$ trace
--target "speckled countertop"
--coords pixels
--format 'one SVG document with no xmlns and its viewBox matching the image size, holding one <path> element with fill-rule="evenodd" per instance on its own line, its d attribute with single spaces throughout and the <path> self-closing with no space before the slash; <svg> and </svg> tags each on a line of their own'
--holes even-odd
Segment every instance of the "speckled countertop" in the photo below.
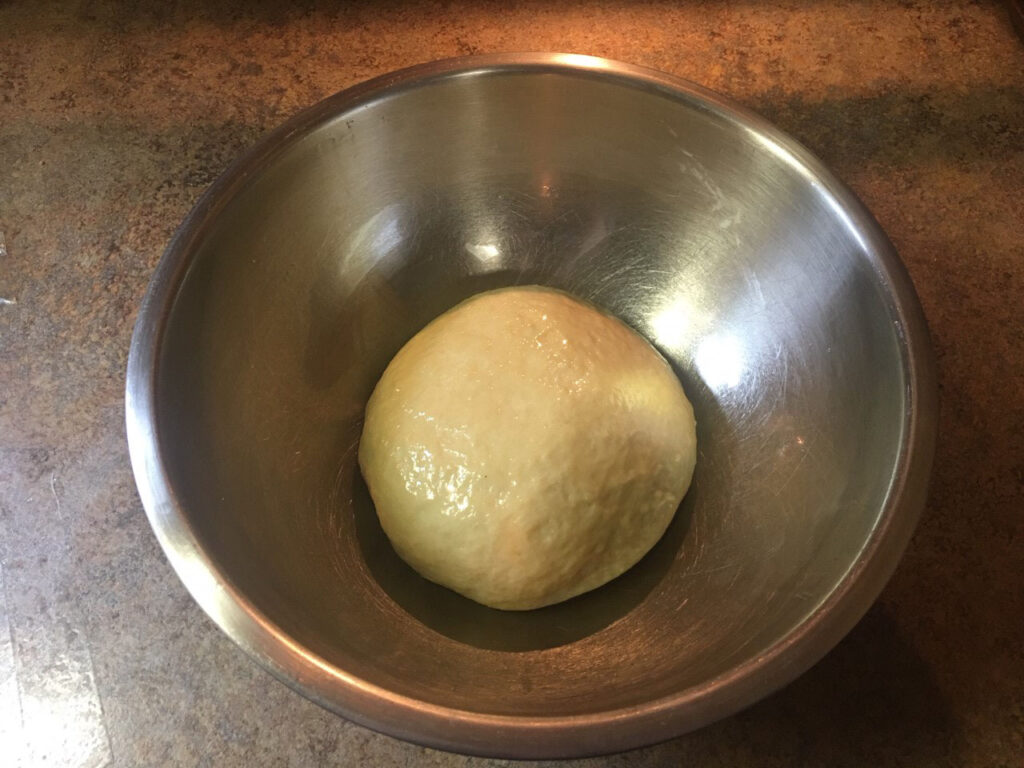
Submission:
<svg viewBox="0 0 1024 768">
<path fill-rule="evenodd" d="M 1022 766 L 1024 760 L 1024 47 L 999 3 L 794 0 L 787 2 L 429 2 L 127 2 L 0 2 L 0 398 L 0 765 L 61 766 L 498 765 L 408 745 L 344 722 L 298 696 L 251 663 L 197 608 L 169 568 L 147 524 L 130 473 L 123 427 L 123 378 L 132 324 L 150 275 L 174 228 L 209 182 L 245 147 L 295 111 L 355 82 L 413 63 L 476 51 L 557 50 L 603 55 L 665 70 L 716 89 L 761 112 L 810 146 L 867 202 L 902 253 L 931 322 L 941 378 L 940 442 L 930 502 L 903 563 L 878 603 L 838 648 L 792 686 L 737 716 L 661 746 L 577 765 L 700 766 Z"/>
</svg>

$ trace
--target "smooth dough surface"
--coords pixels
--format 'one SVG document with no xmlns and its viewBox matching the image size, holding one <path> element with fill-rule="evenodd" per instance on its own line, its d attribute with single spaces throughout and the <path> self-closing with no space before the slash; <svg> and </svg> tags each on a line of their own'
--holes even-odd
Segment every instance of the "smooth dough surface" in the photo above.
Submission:
<svg viewBox="0 0 1024 768">
<path fill-rule="evenodd" d="M 608 582 L 635 564 L 662 537 L 690 483 L 696 458 L 695 419 L 677 376 L 648 342 L 621 322 L 561 292 L 536 287 L 501 289 L 476 295 L 433 321 L 398 351 L 369 399 L 358 458 L 383 528 L 399 555 L 423 576 L 483 604 L 502 609 L 530 609 L 562 601 Z"/>
</svg>

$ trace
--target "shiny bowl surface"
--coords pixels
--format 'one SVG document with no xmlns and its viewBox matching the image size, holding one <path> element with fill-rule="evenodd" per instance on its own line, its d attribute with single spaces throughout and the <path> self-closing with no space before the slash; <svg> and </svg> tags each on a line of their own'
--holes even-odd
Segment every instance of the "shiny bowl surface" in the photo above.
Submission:
<svg viewBox="0 0 1024 768">
<path fill-rule="evenodd" d="M 149 519 L 172 564 L 201 607 L 247 652 L 293 687 L 347 718 L 402 738 L 461 752 L 519 757 L 568 756 L 616 751 L 672 737 L 737 710 L 793 679 L 828 651 L 869 607 L 895 566 L 922 508 L 934 444 L 935 378 L 925 323 L 909 279 L 889 241 L 862 205 L 809 152 L 760 118 L 699 87 L 650 70 L 573 54 L 482 56 L 430 64 L 381 78 L 335 95 L 294 118 L 234 165 L 211 187 L 179 229 L 156 272 L 133 338 L 127 381 L 127 426 L 134 472 Z M 378 524 L 354 460 L 364 404 L 378 377 L 398 347 L 428 321 L 475 291 L 528 282 L 563 288 L 616 314 L 649 338 L 675 366 L 698 414 L 699 456 L 694 483 L 667 535 L 635 569 L 593 593 L 539 611 L 508 613 L 487 609 L 420 578 L 395 556 Z"/>
</svg>

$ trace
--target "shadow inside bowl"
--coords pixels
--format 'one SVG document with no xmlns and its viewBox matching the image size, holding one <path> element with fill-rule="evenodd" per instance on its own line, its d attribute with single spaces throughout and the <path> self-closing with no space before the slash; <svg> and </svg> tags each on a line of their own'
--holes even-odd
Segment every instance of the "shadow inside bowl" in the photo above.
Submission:
<svg viewBox="0 0 1024 768">
<path fill-rule="evenodd" d="M 662 538 L 637 564 L 607 584 L 562 603 L 527 611 L 505 611 L 489 608 L 422 577 L 397 554 L 380 525 L 369 491 L 360 473 L 356 457 L 362 421 L 346 423 L 336 444 L 343 446 L 333 497 L 338 514 L 350 517 L 346 528 L 354 533 L 356 547 L 368 575 L 398 608 L 427 628 L 450 639 L 480 649 L 514 652 L 538 651 L 568 645 L 595 634 L 627 616 L 661 585 L 680 556 L 696 510 L 700 506 L 699 466 L 691 486 Z M 420 296 L 424 306 L 419 308 L 417 322 L 421 325 L 472 295 L 497 288 L 536 284 L 567 290 L 575 287 L 560 274 L 526 269 L 513 269 L 461 276 Z M 695 407 L 699 433 L 714 424 L 720 436 L 728 426 L 714 395 L 699 377 L 662 350 Z M 345 573 L 349 568 L 336 562 L 336 572 Z"/>
<path fill-rule="evenodd" d="M 517 652 L 541 650 L 569 644 L 600 631 L 629 613 L 660 583 L 676 558 L 688 530 L 697 493 L 692 487 L 662 538 L 636 565 L 606 585 L 564 602 L 530 611 L 504 611 L 486 607 L 422 577 L 398 556 L 380 525 L 367 488 L 353 461 L 343 471 L 351 476 L 342 482 L 351 483 L 352 512 L 358 545 L 370 573 L 384 592 L 404 611 L 429 628 L 453 640 L 482 649 Z"/>
</svg>

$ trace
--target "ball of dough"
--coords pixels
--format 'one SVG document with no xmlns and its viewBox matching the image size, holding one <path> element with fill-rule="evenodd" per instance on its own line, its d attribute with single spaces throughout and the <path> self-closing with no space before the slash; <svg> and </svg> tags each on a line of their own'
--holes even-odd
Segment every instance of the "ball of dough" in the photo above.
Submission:
<svg viewBox="0 0 1024 768">
<path fill-rule="evenodd" d="M 409 341 L 391 361 L 369 400 L 358 458 L 382 526 L 398 554 L 423 576 L 485 605 L 502 609 L 530 609 L 562 601 L 608 582 L 635 564 L 662 537 L 691 481 L 697 452 L 693 410 L 670 366 L 647 341 L 618 320 L 557 290 L 529 287 L 479 293 L 436 319 Z"/>
</svg>

